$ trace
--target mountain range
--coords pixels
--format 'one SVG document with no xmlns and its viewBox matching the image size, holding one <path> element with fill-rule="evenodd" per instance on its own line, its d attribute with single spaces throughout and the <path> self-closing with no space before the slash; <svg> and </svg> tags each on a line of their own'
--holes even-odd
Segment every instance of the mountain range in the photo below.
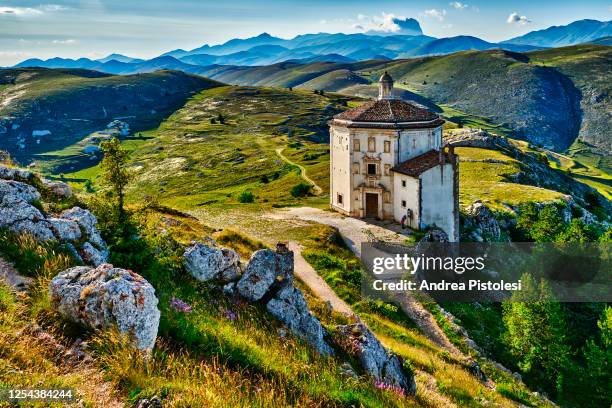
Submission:
<svg viewBox="0 0 612 408">
<path fill-rule="evenodd" d="M 211 46 L 207 44 L 191 50 L 175 49 L 148 61 L 119 54 L 112 54 L 104 58 L 96 60 L 85 58 L 74 59 L 52 58 L 47 60 L 27 59 L 14 67 L 80 68 L 115 74 L 126 74 L 150 72 L 160 69 L 176 69 L 195 74 L 203 74 L 202 67 L 221 66 L 260 66 L 289 61 L 300 63 L 309 63 L 318 61 L 347 63 L 356 61 L 397 59 L 421 56 L 442 55 L 460 51 L 501 49 L 518 52 L 596 41 L 612 36 L 612 23 L 593 20 L 583 20 L 574 22 L 566 26 L 551 27 L 498 43 L 492 43 L 473 36 L 460 36 L 445 38 L 436 38 L 424 35 L 418 22 L 412 18 L 395 21 L 400 28 L 399 35 L 372 31 L 357 34 L 323 33 L 299 35 L 291 39 L 283 39 L 264 33 L 247 39 L 233 39 L 222 44 Z"/>
</svg>

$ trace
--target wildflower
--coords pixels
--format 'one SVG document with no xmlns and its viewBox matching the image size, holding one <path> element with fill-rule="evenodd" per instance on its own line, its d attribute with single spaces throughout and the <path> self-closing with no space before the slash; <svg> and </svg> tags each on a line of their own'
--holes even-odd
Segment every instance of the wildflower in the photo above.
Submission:
<svg viewBox="0 0 612 408">
<path fill-rule="evenodd" d="M 399 386 L 386 383 L 382 381 L 376 381 L 374 385 L 376 386 L 374 387 L 379 389 L 393 392 L 400 396 L 404 397 L 405 395 L 405 390 Z"/>
<path fill-rule="evenodd" d="M 171 308 L 178 312 L 186 313 L 190 313 L 193 311 L 192 310 L 191 306 L 184 301 L 178 298 L 174 297 L 169 302 Z"/>
</svg>

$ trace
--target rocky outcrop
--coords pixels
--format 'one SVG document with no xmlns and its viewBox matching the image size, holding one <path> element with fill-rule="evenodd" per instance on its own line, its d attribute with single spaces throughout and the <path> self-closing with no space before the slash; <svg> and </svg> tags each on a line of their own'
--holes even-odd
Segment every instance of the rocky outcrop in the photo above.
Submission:
<svg viewBox="0 0 612 408">
<path fill-rule="evenodd" d="M 122 333 L 128 336 L 136 348 L 145 351 L 150 351 L 155 344 L 160 317 L 160 313 L 157 307 L 158 301 L 156 297 L 154 288 L 141 276 L 131 271 L 114 267 L 108 264 L 103 264 L 96 268 L 86 267 L 75 267 L 62 272 L 52 279 L 49 285 L 49 291 L 52 304 L 55 309 L 67 319 L 93 329 L 107 329 L 115 327 Z"/>
<path fill-rule="evenodd" d="M 18 181 L 26 183 L 30 183 L 34 181 L 35 177 L 34 173 L 28 170 L 10 167 L 4 165 L 0 165 L 0 179 Z"/>
<path fill-rule="evenodd" d="M 28 232 L 40 240 L 50 240 L 55 238 L 48 222 L 43 214 L 36 205 L 39 203 L 40 195 L 35 188 L 27 184 L 16 181 L 0 179 L 0 228 L 7 228 L 15 233 Z"/>
<path fill-rule="evenodd" d="M 400 357 L 386 350 L 370 330 L 362 323 L 356 323 L 354 324 L 337 326 L 337 332 L 336 341 L 341 348 L 346 352 L 359 360 L 366 373 L 372 377 L 377 383 L 385 386 L 398 387 L 405 393 L 411 395 L 416 393 L 416 385 L 413 374 L 403 367 L 403 362 Z"/>
<path fill-rule="evenodd" d="M 293 281 L 293 264 L 294 266 L 293 252 L 286 250 L 280 250 L 274 251 L 267 249 L 263 249 L 255 252 L 251 257 L 247 267 L 242 277 L 238 282 L 236 288 L 241 296 L 251 301 L 259 301 L 275 284 L 278 288 L 281 285 L 292 285 Z"/>
<path fill-rule="evenodd" d="M 48 195 L 56 199 L 62 200 L 70 198 L 73 194 L 72 189 L 69 185 L 63 182 L 54 181 L 46 179 L 42 179 L 42 183 L 43 187 Z"/>
<path fill-rule="evenodd" d="M 547 150 L 542 150 L 538 153 L 525 153 L 511 143 L 506 138 L 493 134 L 481 129 L 460 129 L 451 131 L 445 134 L 445 142 L 455 147 L 473 147 L 500 151 L 505 154 L 521 162 L 524 170 L 513 176 L 513 181 L 517 183 L 537 186 L 561 192 L 572 197 L 576 204 L 583 208 L 589 208 L 589 202 L 596 198 L 598 203 L 609 212 L 612 211 L 612 203 L 596 190 L 586 184 L 577 181 L 562 172 L 551 168 L 542 158 L 542 154 L 551 155 L 558 154 Z"/>
<path fill-rule="evenodd" d="M 332 348 L 325 342 L 324 337 L 325 333 L 323 328 L 319 321 L 309 310 L 307 304 L 301 291 L 291 285 L 284 286 L 267 304 L 266 307 L 269 313 L 287 326 L 296 335 L 304 339 L 315 348 L 319 354 L 326 355 L 334 354 Z"/>
<path fill-rule="evenodd" d="M 196 279 L 204 282 L 214 280 L 219 280 L 223 282 L 232 282 L 238 278 L 241 270 L 240 259 L 239 255 L 234 251 L 229 249 L 212 247 L 200 243 L 196 243 L 187 249 L 184 254 L 184 261 L 185 269 Z"/>
<path fill-rule="evenodd" d="M 501 228 L 490 209 L 480 201 L 477 201 L 465 210 L 469 217 L 465 224 L 469 224 L 470 236 L 473 240 L 480 242 L 489 241 L 495 242 L 500 240 L 501 236 Z"/>
<path fill-rule="evenodd" d="M 41 205 L 41 194 L 35 186 L 37 178 L 29 171 L 16 169 L 0 166 L 0 228 L 6 228 L 15 233 L 27 233 L 42 241 L 49 241 L 54 240 L 73 249 L 76 256 L 86 263 L 96 266 L 106 262 L 108 258 L 108 249 L 97 228 L 97 220 L 92 213 L 79 207 L 75 207 L 55 216 L 45 214 Z"/>
<path fill-rule="evenodd" d="M 208 245 L 197 243 L 185 250 L 183 262 L 188 272 L 197 279 L 203 281 L 216 281 L 227 296 L 238 296 L 251 302 L 262 302 L 270 314 L 285 325 L 296 336 L 303 339 L 322 355 L 331 355 L 334 351 L 325 340 L 326 332 L 320 322 L 310 311 L 301 291 L 294 287 L 294 255 L 284 244 L 279 244 L 276 250 L 266 249 L 256 251 L 251 257 L 242 276 L 239 276 L 240 268 L 239 256 L 233 250 L 217 248 L 214 244 Z"/>
</svg>

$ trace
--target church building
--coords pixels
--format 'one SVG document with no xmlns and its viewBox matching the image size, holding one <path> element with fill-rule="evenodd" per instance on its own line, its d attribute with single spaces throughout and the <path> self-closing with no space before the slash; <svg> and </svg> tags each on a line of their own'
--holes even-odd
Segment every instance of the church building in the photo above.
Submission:
<svg viewBox="0 0 612 408">
<path fill-rule="evenodd" d="M 445 231 L 452 242 L 458 241 L 459 232 L 458 177 L 458 158 L 454 153 L 452 146 L 444 146 L 442 140 L 442 126 L 444 122 L 438 115 L 422 107 L 393 97 L 393 79 L 386 71 L 380 78 L 378 99 L 336 115 L 330 122 L 330 168 L 331 180 L 330 203 L 333 210 L 352 217 L 402 221 L 410 228 L 417 230 L 435 226 Z"/>
</svg>

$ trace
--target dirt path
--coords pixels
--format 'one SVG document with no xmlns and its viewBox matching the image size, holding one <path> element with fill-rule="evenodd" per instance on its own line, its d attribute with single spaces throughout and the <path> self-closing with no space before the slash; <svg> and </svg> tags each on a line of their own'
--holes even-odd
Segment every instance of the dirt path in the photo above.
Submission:
<svg viewBox="0 0 612 408">
<path fill-rule="evenodd" d="M 334 311 L 350 316 L 354 314 L 350 306 L 339 297 L 323 279 L 302 256 L 302 247 L 297 243 L 293 241 L 289 243 L 289 247 L 294 253 L 294 263 L 295 273 L 312 291 L 317 297 L 323 301 L 329 301 Z"/>
<path fill-rule="evenodd" d="M 301 176 L 305 181 L 313 186 L 313 190 L 315 195 L 319 195 L 323 192 L 322 188 L 315 183 L 312 179 L 307 176 L 306 170 L 303 166 L 296 163 L 292 161 L 282 154 L 283 148 L 277 148 L 275 151 L 281 159 L 291 165 L 298 167 L 300 170 Z"/>
<path fill-rule="evenodd" d="M 379 222 L 375 225 L 356 218 L 346 217 L 337 213 L 309 207 L 297 207 L 284 210 L 279 210 L 269 216 L 278 220 L 297 219 L 310 221 L 328 225 L 337 228 L 348 246 L 356 256 L 361 257 L 361 244 L 373 240 L 378 240 L 388 242 L 402 242 L 405 238 L 400 227 L 392 223 Z M 464 357 L 462 352 L 454 346 L 438 325 L 431 313 L 419 302 L 408 293 L 396 299 L 403 310 L 419 327 L 424 334 L 433 342 L 455 356 Z"/>
</svg>

